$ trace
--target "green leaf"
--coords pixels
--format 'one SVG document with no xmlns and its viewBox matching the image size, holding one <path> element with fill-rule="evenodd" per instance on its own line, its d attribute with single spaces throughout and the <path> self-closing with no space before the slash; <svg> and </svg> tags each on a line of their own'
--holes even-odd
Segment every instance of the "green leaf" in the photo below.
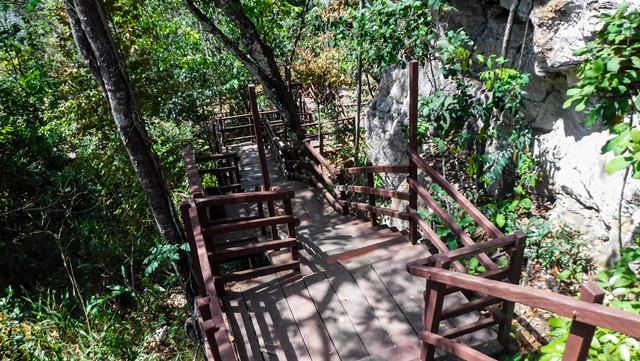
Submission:
<svg viewBox="0 0 640 361">
<path fill-rule="evenodd" d="M 609 162 L 607 164 L 605 167 L 605 171 L 610 174 L 612 174 L 616 172 L 626 168 L 631 162 L 625 157 L 618 157 L 613 159 Z"/>
<path fill-rule="evenodd" d="M 595 75 L 601 75 L 604 70 L 604 66 L 603 62 L 599 59 L 596 59 L 592 64 L 593 71 Z"/>
<path fill-rule="evenodd" d="M 614 57 L 608 61 L 606 67 L 608 71 L 613 72 L 617 72 L 620 68 L 620 59 L 616 57 Z"/>
<path fill-rule="evenodd" d="M 589 99 L 587 98 L 583 98 L 581 102 L 577 105 L 576 104 L 575 110 L 579 112 L 583 111 L 586 107 L 588 103 Z"/>
<path fill-rule="evenodd" d="M 499 213 L 496 217 L 496 222 L 498 226 L 498 227 L 502 228 L 505 224 L 506 221 L 504 215 L 500 214 Z"/>
<path fill-rule="evenodd" d="M 532 209 L 531 208 L 531 199 L 527 198 L 520 200 L 520 206 L 525 209 L 528 210 Z"/>
</svg>

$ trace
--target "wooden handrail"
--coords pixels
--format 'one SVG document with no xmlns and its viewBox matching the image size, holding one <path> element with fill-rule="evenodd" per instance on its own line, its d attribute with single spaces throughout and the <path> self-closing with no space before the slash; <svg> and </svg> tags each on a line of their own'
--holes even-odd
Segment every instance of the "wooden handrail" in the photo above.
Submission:
<svg viewBox="0 0 640 361">
<path fill-rule="evenodd" d="M 404 220 L 409 220 L 410 216 L 405 212 L 397 211 L 392 209 L 374 206 L 364 203 L 359 202 L 339 201 L 339 204 L 344 207 L 346 206 L 350 208 L 356 209 L 367 212 L 372 212 L 376 214 L 386 215 L 387 216 Z"/>
<path fill-rule="evenodd" d="M 409 193 L 391 190 L 378 188 L 374 188 L 365 186 L 355 186 L 347 185 L 346 188 L 349 192 L 359 193 L 363 194 L 376 195 L 380 196 L 389 197 L 402 200 L 409 200 Z"/>
<path fill-rule="evenodd" d="M 414 150 L 410 148 L 406 148 L 411 161 L 426 174 L 459 204 L 492 238 L 504 236 L 502 232 L 459 191 L 441 175 L 434 169 Z"/>
<path fill-rule="evenodd" d="M 198 212 L 195 202 L 192 199 L 189 203 L 185 203 L 182 208 L 187 218 L 188 236 L 193 254 L 192 258 L 197 259 L 197 268 L 196 272 L 199 272 L 200 287 L 201 287 L 200 296 L 207 299 L 208 308 L 210 319 L 208 323 L 203 325 L 207 341 L 214 346 L 211 350 L 216 361 L 236 361 L 237 359 L 229 338 L 230 333 L 227 328 L 223 318 L 223 313 L 220 304 L 219 298 L 209 260 Z"/>
<path fill-rule="evenodd" d="M 640 338 L 640 315 L 635 313 L 620 310 L 598 304 L 577 300 L 571 297 L 544 290 L 497 281 L 434 267 L 422 266 L 411 266 L 406 268 L 410 274 L 436 282 L 480 293 L 537 308 L 543 309 L 575 320 L 590 325 L 605 328 L 628 335 L 635 338 Z"/>
<path fill-rule="evenodd" d="M 224 159 L 234 158 L 238 156 L 238 152 L 229 152 L 227 153 L 210 154 L 202 155 L 197 155 L 196 154 L 195 159 L 197 163 L 217 160 Z"/>
<path fill-rule="evenodd" d="M 439 205 L 426 189 L 421 186 L 416 180 L 409 178 L 407 180 L 408 184 L 427 205 L 447 226 L 460 241 L 465 246 L 473 246 L 475 243 L 453 218 L 445 211 Z M 495 264 L 486 254 L 483 253 L 477 256 L 479 261 L 486 269 L 493 270 L 497 268 Z"/>
<path fill-rule="evenodd" d="M 187 146 L 187 147 L 183 149 L 182 154 L 183 159 L 188 181 L 189 187 L 189 193 L 194 197 L 203 197 L 205 193 L 202 183 L 202 180 L 199 173 L 197 165 L 197 158 L 191 146 Z"/>
<path fill-rule="evenodd" d="M 303 145 L 306 150 L 316 163 L 320 164 L 334 177 L 337 173 L 334 167 L 316 150 L 308 143 L 310 142 L 304 142 Z"/>
<path fill-rule="evenodd" d="M 274 201 L 286 199 L 294 197 L 294 192 L 289 190 L 283 190 L 281 191 L 263 191 L 239 193 L 224 195 L 208 196 L 210 197 L 196 199 L 195 202 L 197 206 L 217 206 L 233 204 L 238 204 Z"/>
<path fill-rule="evenodd" d="M 250 117 L 253 115 L 250 113 L 246 113 L 244 114 L 243 114 L 228 116 L 216 118 L 212 119 L 215 121 L 223 121 L 246 117 Z M 269 111 L 264 111 L 260 112 L 260 115 L 270 114 L 279 112 L 276 110 L 267 110 Z"/>
<path fill-rule="evenodd" d="M 341 169 L 339 173 L 346 174 L 354 174 L 377 173 L 409 173 L 409 165 L 383 165 L 381 166 L 373 166 L 353 167 Z"/>
</svg>

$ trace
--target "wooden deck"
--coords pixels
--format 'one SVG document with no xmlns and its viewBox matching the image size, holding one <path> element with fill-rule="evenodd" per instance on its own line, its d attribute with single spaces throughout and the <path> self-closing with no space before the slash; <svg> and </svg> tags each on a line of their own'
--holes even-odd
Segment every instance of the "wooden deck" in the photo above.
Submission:
<svg viewBox="0 0 640 361">
<path fill-rule="evenodd" d="M 429 255 L 425 246 L 412 245 L 402 233 L 383 227 L 373 227 L 366 221 L 337 214 L 307 184 L 285 180 L 269 156 L 272 185 L 281 189 L 295 190 L 294 213 L 302 221 L 296 230 L 301 244 L 301 273 L 286 272 L 238 283 L 229 284 L 223 300 L 229 325 L 233 334 L 233 343 L 241 360 L 414 360 L 420 356 L 420 344 L 417 333 L 422 330 L 422 323 L 424 280 L 410 275 L 404 268 L 407 263 Z M 242 146 L 237 149 L 241 155 L 242 177 L 244 190 L 251 190 L 262 181 L 256 146 Z M 484 340 L 495 339 L 495 335 L 486 329 L 466 336 L 465 340 L 473 345 L 483 345 Z M 476 321 L 477 315 L 470 314 L 443 322 L 444 329 Z M 462 294 L 445 299 L 452 304 L 466 300 Z M 278 263 L 278 254 L 268 256 L 273 263 Z"/>
</svg>

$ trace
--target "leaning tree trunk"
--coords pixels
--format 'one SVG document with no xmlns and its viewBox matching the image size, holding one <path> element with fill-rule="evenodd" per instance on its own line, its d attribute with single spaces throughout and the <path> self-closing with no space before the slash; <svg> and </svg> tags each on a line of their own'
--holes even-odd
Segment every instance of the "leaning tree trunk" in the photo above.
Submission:
<svg viewBox="0 0 640 361">
<path fill-rule="evenodd" d="M 246 68 L 253 74 L 263 87 L 266 95 L 274 104 L 278 111 L 282 114 L 290 132 L 294 134 L 299 141 L 304 140 L 304 133 L 300 124 L 300 118 L 296 101 L 280 73 L 272 48 L 263 41 L 255 25 L 242 10 L 242 4 L 237 0 L 213 0 L 214 3 L 237 28 L 242 48 L 222 31 L 213 20 L 197 7 L 192 0 L 184 0 L 190 12 L 198 19 L 204 30 L 211 34 L 240 60 Z"/>
<path fill-rule="evenodd" d="M 152 149 L 152 143 L 148 135 L 128 76 L 106 21 L 101 0 L 65 0 L 65 5 L 68 15 L 73 36 L 78 49 L 92 73 L 99 83 L 109 104 L 119 134 L 125 146 L 138 178 L 141 184 L 158 229 L 165 242 L 169 244 L 178 244 L 184 241 L 180 230 L 171 198 L 163 173 L 156 155 Z"/>
</svg>

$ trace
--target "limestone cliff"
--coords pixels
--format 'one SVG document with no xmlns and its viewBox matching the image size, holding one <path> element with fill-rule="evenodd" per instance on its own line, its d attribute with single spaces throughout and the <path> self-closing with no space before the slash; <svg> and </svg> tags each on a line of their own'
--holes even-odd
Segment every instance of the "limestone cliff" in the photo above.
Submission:
<svg viewBox="0 0 640 361">
<path fill-rule="evenodd" d="M 538 193 L 553 202 L 552 216 L 581 231 L 586 238 L 604 246 L 594 247 L 594 253 L 604 261 L 616 253 L 618 236 L 618 206 L 621 191 L 623 172 L 610 175 L 604 172 L 604 166 L 612 156 L 601 154 L 600 149 L 610 136 L 603 127 L 585 128 L 583 115 L 562 107 L 567 89 L 575 83 L 575 71 L 582 60 L 572 54 L 593 37 L 598 28 L 598 16 L 602 13 L 615 11 L 621 0 L 564 0 L 532 1 L 523 0 L 518 11 L 518 18 L 515 24 L 509 54 L 512 59 L 518 59 L 526 28 L 522 69 L 532 75 L 525 99 L 525 113 L 533 125 L 535 136 L 534 152 L 542 171 L 543 183 Z M 375 164 L 396 164 L 407 161 L 404 155 L 407 100 L 407 75 L 405 70 L 391 67 L 382 78 L 379 91 L 368 113 L 365 125 L 367 142 L 370 146 L 369 157 Z M 452 13 L 446 21 L 451 28 L 463 27 L 475 41 L 479 52 L 486 55 L 499 53 L 511 0 L 457 0 L 452 2 L 457 11 Z M 622 212 L 622 233 L 625 243 L 636 238 L 640 232 L 640 181 L 629 178 L 624 196 Z M 421 78 L 420 91 L 424 96 L 430 92 L 429 82 Z M 398 186 L 397 180 L 387 179 L 390 186 Z M 632 0 L 632 7 L 640 7 L 640 0 Z"/>
</svg>

